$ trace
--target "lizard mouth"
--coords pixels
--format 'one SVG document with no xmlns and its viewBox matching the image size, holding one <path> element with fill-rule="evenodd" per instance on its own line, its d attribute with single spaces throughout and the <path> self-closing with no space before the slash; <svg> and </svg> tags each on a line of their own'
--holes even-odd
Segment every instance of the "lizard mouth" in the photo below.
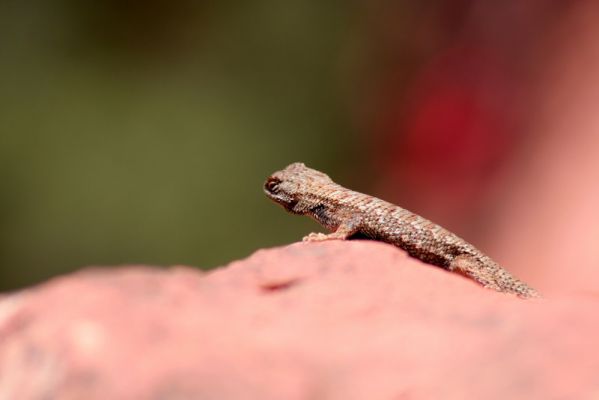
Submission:
<svg viewBox="0 0 599 400">
<path fill-rule="evenodd" d="M 270 176 L 264 184 L 264 191 L 267 196 L 272 200 L 283 207 L 289 212 L 294 213 L 294 208 L 298 201 L 284 191 L 280 190 L 280 184 L 282 181 L 278 178 Z"/>
<path fill-rule="evenodd" d="M 269 198 L 276 203 L 280 205 L 288 211 L 288 212 L 296 214 L 297 213 L 294 209 L 298 202 L 297 200 L 287 198 L 286 196 L 274 194 L 274 195 L 270 193 L 265 190 L 266 193 Z"/>
</svg>

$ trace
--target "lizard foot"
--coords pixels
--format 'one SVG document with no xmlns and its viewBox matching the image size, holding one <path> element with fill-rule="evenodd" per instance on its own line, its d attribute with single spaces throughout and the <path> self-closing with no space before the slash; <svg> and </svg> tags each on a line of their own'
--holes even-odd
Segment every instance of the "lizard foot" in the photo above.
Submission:
<svg viewBox="0 0 599 400">
<path fill-rule="evenodd" d="M 301 239 L 305 242 L 316 242 L 330 240 L 336 240 L 341 239 L 341 240 L 345 239 L 345 236 L 341 235 L 336 232 L 329 234 L 319 233 L 321 232 L 315 233 L 313 232 L 306 236 Z"/>
</svg>

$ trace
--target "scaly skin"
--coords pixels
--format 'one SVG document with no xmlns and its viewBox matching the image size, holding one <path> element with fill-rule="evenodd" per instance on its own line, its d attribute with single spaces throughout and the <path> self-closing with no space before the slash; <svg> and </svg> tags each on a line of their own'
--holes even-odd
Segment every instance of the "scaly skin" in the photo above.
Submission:
<svg viewBox="0 0 599 400">
<path fill-rule="evenodd" d="M 305 237 L 304 241 L 317 241 L 335 239 L 346 239 L 357 234 L 394 245 L 404 250 L 417 259 L 469 277 L 485 287 L 525 298 L 540 297 L 536 291 L 512 275 L 472 245 L 456 235 L 424 218 L 400 207 L 374 197 L 347 189 L 335 183 L 324 173 L 307 167 L 302 163 L 293 163 L 284 169 L 271 175 L 264 184 L 264 190 L 267 196 L 293 214 L 308 215 L 332 232 L 327 235 L 320 233 L 312 233 Z"/>
</svg>

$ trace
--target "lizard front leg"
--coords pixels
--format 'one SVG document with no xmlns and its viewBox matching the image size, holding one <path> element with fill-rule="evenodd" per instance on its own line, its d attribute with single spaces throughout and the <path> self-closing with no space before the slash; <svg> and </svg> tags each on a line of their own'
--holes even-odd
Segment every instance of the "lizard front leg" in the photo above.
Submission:
<svg viewBox="0 0 599 400">
<path fill-rule="evenodd" d="M 307 242 L 311 242 L 331 240 L 344 240 L 355 234 L 359 231 L 359 224 L 358 219 L 353 218 L 346 221 L 342 222 L 334 232 L 328 234 L 320 233 L 311 233 L 303 238 L 303 241 Z"/>
</svg>

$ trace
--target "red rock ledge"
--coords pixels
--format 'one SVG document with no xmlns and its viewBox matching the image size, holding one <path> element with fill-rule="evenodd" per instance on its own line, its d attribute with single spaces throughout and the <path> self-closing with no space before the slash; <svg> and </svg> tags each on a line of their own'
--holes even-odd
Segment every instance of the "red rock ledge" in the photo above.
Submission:
<svg viewBox="0 0 599 400">
<path fill-rule="evenodd" d="M 0 301 L 0 399 L 261 399 L 341 399 L 584 399 L 599 396 L 599 296 L 593 295 L 557 299 L 523 300 L 484 289 L 463 278 L 416 261 L 390 245 L 366 241 L 302 243 L 257 252 L 250 257 L 205 274 L 184 266 L 166 269 L 138 266 L 110 269 L 93 268 L 52 280 L 33 288 L 5 296 Z"/>
</svg>

